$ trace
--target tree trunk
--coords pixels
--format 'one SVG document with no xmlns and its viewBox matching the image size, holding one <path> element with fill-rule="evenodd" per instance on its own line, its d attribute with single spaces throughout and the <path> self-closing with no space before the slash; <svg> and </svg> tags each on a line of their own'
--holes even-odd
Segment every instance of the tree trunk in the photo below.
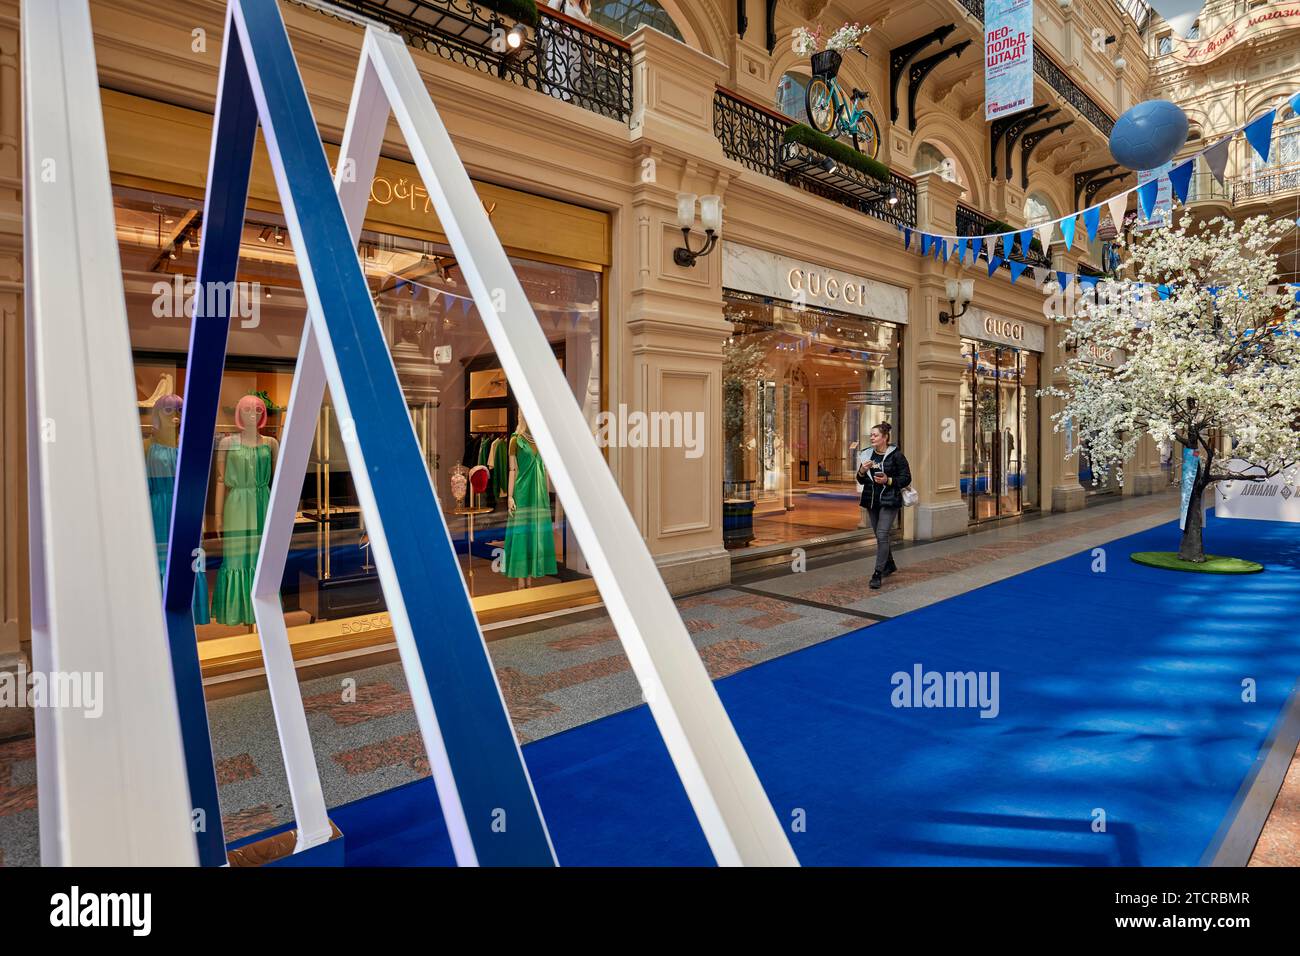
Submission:
<svg viewBox="0 0 1300 956">
<path fill-rule="evenodd" d="M 1204 563 L 1206 559 L 1203 547 L 1202 499 L 1204 491 L 1209 483 L 1204 478 L 1203 474 L 1198 474 L 1191 493 L 1178 556 L 1182 560 L 1194 563 Z"/>
</svg>

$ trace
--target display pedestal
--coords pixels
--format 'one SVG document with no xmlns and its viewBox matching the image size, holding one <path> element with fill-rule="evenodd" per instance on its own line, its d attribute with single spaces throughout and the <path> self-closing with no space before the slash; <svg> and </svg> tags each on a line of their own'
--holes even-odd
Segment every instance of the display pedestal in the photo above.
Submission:
<svg viewBox="0 0 1300 956">
<path fill-rule="evenodd" d="M 376 569 L 334 575 L 326 579 L 318 579 L 315 575 L 304 572 L 299 575 L 299 606 L 317 620 L 330 619 L 380 613 L 385 609 L 384 599 Z"/>
<path fill-rule="evenodd" d="M 747 499 L 724 499 L 723 518 L 723 545 L 730 548 L 746 547 L 754 538 L 753 517 L 755 501 Z"/>
</svg>

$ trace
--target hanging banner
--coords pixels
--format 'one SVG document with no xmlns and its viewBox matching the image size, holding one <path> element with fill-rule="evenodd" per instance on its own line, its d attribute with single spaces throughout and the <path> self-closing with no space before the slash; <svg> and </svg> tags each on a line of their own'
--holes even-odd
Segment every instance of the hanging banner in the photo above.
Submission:
<svg viewBox="0 0 1300 956">
<path fill-rule="evenodd" d="M 1184 446 L 1183 453 L 1181 484 L 1180 530 L 1185 530 L 1185 526 L 1192 492 L 1199 468 L 1199 456 L 1196 450 Z"/>
<path fill-rule="evenodd" d="M 1150 170 L 1138 171 L 1138 185 L 1140 186 L 1153 179 L 1159 179 L 1156 198 L 1150 218 L 1143 218 L 1141 203 L 1138 204 L 1138 215 L 1136 223 L 1132 227 L 1133 231 L 1144 231 L 1169 225 L 1172 214 L 1172 185 L 1167 172 L 1173 167 L 1172 160 Z"/>
<path fill-rule="evenodd" d="M 985 71 L 986 121 L 1031 108 L 1033 104 L 1033 0 L 987 0 L 985 7 Z"/>
<path fill-rule="evenodd" d="M 1173 38 L 1171 56 L 1181 63 L 1198 64 L 1210 62 L 1245 41 L 1278 32 L 1300 24 L 1300 2 L 1291 1 L 1256 7 L 1202 40 L 1185 40 Z"/>
</svg>

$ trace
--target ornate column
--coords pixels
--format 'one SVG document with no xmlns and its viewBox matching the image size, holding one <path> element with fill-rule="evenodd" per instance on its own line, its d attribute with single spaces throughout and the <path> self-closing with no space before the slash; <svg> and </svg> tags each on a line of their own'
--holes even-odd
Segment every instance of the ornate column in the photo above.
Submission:
<svg viewBox="0 0 1300 956">
<path fill-rule="evenodd" d="M 1140 439 L 1134 458 L 1125 466 L 1124 495 L 1148 495 L 1161 490 L 1168 481 L 1160 464 L 1159 448 L 1149 434 Z"/>
<path fill-rule="evenodd" d="M 622 246 L 621 305 L 611 310 L 624 321 L 611 320 L 611 387 L 608 407 L 616 424 L 628 423 L 628 442 L 617 448 L 612 427 L 609 456 L 634 516 L 670 590 L 693 590 L 730 581 L 730 559 L 722 544 L 722 346 L 731 330 L 722 309 L 722 256 L 720 246 L 688 267 L 674 262 L 674 251 L 684 240 L 677 222 L 677 193 L 724 195 L 731 175 L 713 129 L 714 89 L 727 75 L 727 65 L 653 30 L 643 28 L 631 35 L 634 75 L 632 198 L 626 227 L 616 229 Z M 650 447 L 632 440 L 633 414 L 652 424 L 657 412 L 661 421 L 680 422 L 682 440 L 673 447 Z M 697 227 L 691 241 L 698 248 L 704 233 Z M 664 432 L 648 423 L 645 434 Z"/>
<path fill-rule="evenodd" d="M 1043 452 L 1043 487 L 1050 487 L 1050 510 L 1054 512 L 1067 512 L 1081 509 L 1086 505 L 1087 492 L 1078 480 L 1077 458 L 1069 453 L 1073 444 L 1072 433 L 1067 427 L 1055 432 L 1052 416 L 1061 410 L 1063 403 L 1061 399 L 1049 396 L 1042 399 L 1041 412 L 1041 441 Z M 1063 390 L 1069 390 L 1068 377 L 1055 371 L 1065 362 L 1063 327 L 1059 323 L 1047 338 L 1047 351 L 1043 354 L 1041 374 L 1043 381 Z"/>
<path fill-rule="evenodd" d="M 959 267 L 932 258 L 919 262 L 920 280 L 915 290 L 904 348 L 908 374 L 905 378 L 904 443 L 920 500 L 905 531 L 912 540 L 932 540 L 966 532 L 969 513 L 960 491 L 960 390 L 965 364 L 961 357 L 958 321 L 940 322 L 939 313 L 950 309 L 945 289 L 946 279 L 959 276 Z M 918 229 L 954 236 L 956 206 L 962 189 L 933 172 L 917 175 Z"/>
<path fill-rule="evenodd" d="M 0 673 L 16 673 L 30 637 L 26 493 L 24 337 L 22 176 L 18 9 L 14 0 L 8 0 L 0 5 Z M 31 731 L 30 711 L 0 707 L 0 739 Z"/>
</svg>

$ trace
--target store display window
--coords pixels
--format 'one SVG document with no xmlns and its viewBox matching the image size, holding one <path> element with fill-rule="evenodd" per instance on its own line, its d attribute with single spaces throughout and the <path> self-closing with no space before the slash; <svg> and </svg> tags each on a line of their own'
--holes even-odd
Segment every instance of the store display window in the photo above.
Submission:
<svg viewBox="0 0 1300 956">
<path fill-rule="evenodd" d="M 828 535 L 858 533 L 865 527 L 856 472 L 861 457 L 869 450 L 868 431 L 879 422 L 889 422 L 900 434 L 901 328 L 891 324 L 729 291 L 723 307 L 734 331 L 724 344 L 723 396 L 724 466 L 724 543 L 732 550 L 805 542 Z"/>
<path fill-rule="evenodd" d="M 500 620 L 571 603 L 574 595 L 595 595 L 588 571 L 530 432 L 449 246 L 436 240 L 364 231 L 359 253 L 420 447 L 479 618 Z M 250 211 L 244 227 L 238 285 L 222 384 L 203 539 L 204 567 L 195 584 L 194 618 L 201 647 L 252 633 L 254 621 L 249 597 L 306 310 L 288 232 L 278 214 Z M 201 203 L 166 195 L 118 187 L 114 197 L 135 362 L 140 425 L 160 567 L 165 557 L 190 326 L 186 310 L 197 262 Z M 328 394 L 322 404 L 281 591 L 290 633 L 332 639 L 364 633 L 379 641 L 392 635 L 336 414 Z M 570 388 L 594 432 L 601 402 L 603 273 L 597 269 L 511 256 L 517 272 Z"/>
</svg>

